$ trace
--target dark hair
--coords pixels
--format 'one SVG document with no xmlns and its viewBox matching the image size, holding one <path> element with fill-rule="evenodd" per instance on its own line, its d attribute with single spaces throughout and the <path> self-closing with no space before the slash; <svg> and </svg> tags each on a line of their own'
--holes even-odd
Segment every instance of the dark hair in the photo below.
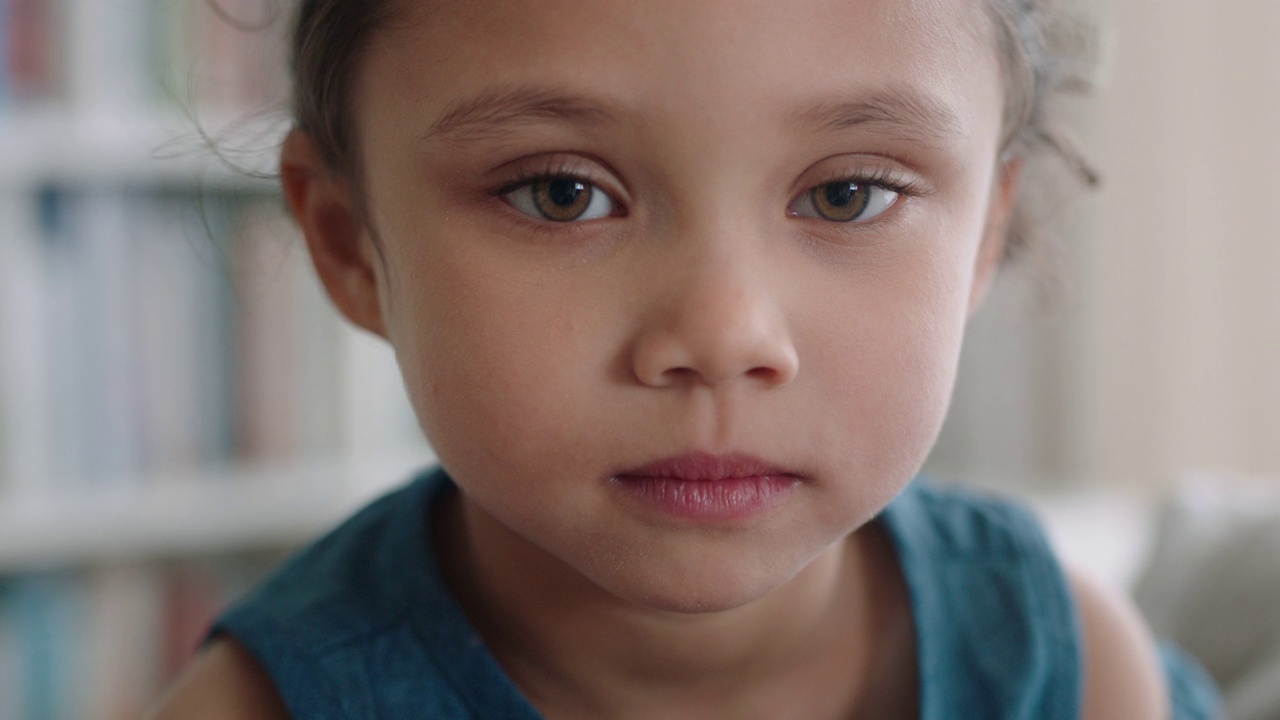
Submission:
<svg viewBox="0 0 1280 720">
<path fill-rule="evenodd" d="M 294 27 L 289 57 L 290 67 L 294 82 L 292 103 L 295 126 L 313 137 L 327 163 L 338 173 L 353 178 L 359 174 L 352 124 L 354 113 L 349 105 L 358 65 L 371 38 L 391 17 L 394 9 L 388 0 L 300 0 Z"/>
<path fill-rule="evenodd" d="M 996 32 L 1007 89 L 1002 150 L 1008 157 L 1047 154 L 1062 160 L 1079 181 L 1092 187 L 1099 180 L 1057 118 L 1060 97 L 1089 90 L 1095 51 L 1092 28 L 1060 0 L 985 0 Z M 360 167 L 353 129 L 353 110 L 349 105 L 357 67 L 372 36 L 392 18 L 396 9 L 394 0 L 300 0 L 289 57 L 294 80 L 293 110 L 295 126 L 313 137 L 333 171 L 358 181 Z M 1010 227 L 1005 257 L 1021 254 L 1038 224 L 1031 198 L 1020 200 Z M 1035 184 L 1040 179 L 1034 169 L 1023 185 Z"/>
</svg>

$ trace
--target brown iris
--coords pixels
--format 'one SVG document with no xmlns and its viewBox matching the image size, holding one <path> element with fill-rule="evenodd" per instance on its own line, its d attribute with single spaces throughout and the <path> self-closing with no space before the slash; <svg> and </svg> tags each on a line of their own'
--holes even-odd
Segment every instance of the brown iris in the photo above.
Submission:
<svg viewBox="0 0 1280 720">
<path fill-rule="evenodd" d="M 591 204 L 593 193 L 591 186 L 573 178 L 561 177 L 534 181 L 530 187 L 533 202 L 539 213 L 549 220 L 560 222 L 569 222 L 580 218 Z"/>
<path fill-rule="evenodd" d="M 811 190 L 811 198 L 815 211 L 824 219 L 837 222 L 847 222 L 855 220 L 865 212 L 869 204 L 872 187 L 849 181 L 839 181 L 825 184 Z"/>
</svg>

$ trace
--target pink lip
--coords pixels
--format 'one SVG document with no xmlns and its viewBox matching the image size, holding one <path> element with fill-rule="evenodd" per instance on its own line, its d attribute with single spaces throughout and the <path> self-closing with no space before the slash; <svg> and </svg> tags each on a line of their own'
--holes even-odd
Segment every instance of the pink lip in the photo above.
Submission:
<svg viewBox="0 0 1280 720">
<path fill-rule="evenodd" d="M 616 485 L 637 501 L 667 515 L 701 521 L 720 521 L 742 519 L 758 514 L 780 503 L 803 480 L 799 475 L 756 458 L 742 454 L 714 455 L 707 453 L 693 453 L 660 460 L 615 474 L 612 479 Z"/>
</svg>

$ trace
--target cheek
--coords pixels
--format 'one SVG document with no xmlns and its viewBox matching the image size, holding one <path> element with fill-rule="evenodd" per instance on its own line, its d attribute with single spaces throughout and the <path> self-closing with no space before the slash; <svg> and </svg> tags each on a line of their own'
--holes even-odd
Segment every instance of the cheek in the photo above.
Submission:
<svg viewBox="0 0 1280 720">
<path fill-rule="evenodd" d="M 813 381 L 801 390 L 809 395 L 805 404 L 817 414 L 812 453 L 844 458 L 845 464 L 862 472 L 864 482 L 876 477 L 892 483 L 903 482 L 916 472 L 937 437 L 950 400 L 964 330 L 970 274 L 969 251 L 962 249 L 924 252 L 903 260 L 902 265 L 864 276 L 857 291 L 822 290 L 829 302 L 805 317 L 804 369 Z"/>
<path fill-rule="evenodd" d="M 499 268 L 477 273 L 475 263 L 433 257 L 430 272 L 409 292 L 393 323 L 392 339 L 410 397 L 426 434 L 440 458 L 451 468 L 482 467 L 495 476 L 525 475 L 538 462 L 547 463 L 547 448 L 566 448 L 582 440 L 569 435 L 584 425 L 577 416 L 585 405 L 579 397 L 604 362 L 600 348 L 589 345 L 583 319 L 559 297 L 550 297 L 529 279 L 506 275 Z"/>
</svg>

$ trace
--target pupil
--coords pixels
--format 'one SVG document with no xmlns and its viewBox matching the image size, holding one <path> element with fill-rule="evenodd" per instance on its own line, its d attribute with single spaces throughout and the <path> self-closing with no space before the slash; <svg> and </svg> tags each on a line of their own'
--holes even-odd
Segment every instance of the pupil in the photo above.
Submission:
<svg viewBox="0 0 1280 720">
<path fill-rule="evenodd" d="M 585 185 L 573 179 L 559 178 L 552 181 L 548 188 L 548 195 L 553 203 L 561 207 L 570 207 L 574 205 L 585 190 Z"/>
<path fill-rule="evenodd" d="M 829 183 L 825 189 L 825 194 L 827 202 L 834 207 L 845 207 L 852 203 L 858 190 L 857 184 L 853 183 Z"/>
</svg>

